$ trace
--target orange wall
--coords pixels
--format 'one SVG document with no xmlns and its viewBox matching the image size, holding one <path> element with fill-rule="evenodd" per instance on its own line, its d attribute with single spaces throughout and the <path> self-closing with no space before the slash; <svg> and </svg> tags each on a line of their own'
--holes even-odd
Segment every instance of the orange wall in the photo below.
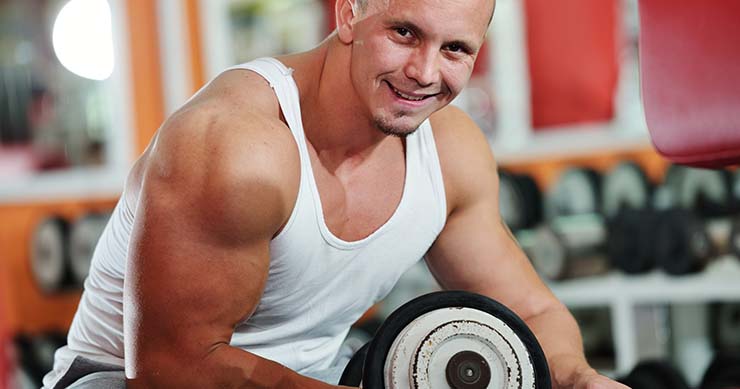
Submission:
<svg viewBox="0 0 740 389">
<path fill-rule="evenodd" d="M 73 220 L 87 211 L 111 209 L 115 204 L 116 198 L 107 199 L 51 201 L 43 203 L 0 205 L 0 300 L 0 330 L 4 327 L 12 333 L 18 332 L 37 333 L 49 330 L 66 329 L 70 324 L 80 296 L 80 291 L 71 291 L 52 296 L 44 296 L 37 288 L 32 278 L 29 265 L 30 238 L 33 230 L 38 222 L 47 215 L 56 214 Z M 141 153 L 162 121 L 164 114 L 159 56 L 155 2 L 150 0 L 127 0 L 127 26 L 130 33 L 131 65 L 131 74 L 133 81 L 134 136 L 137 154 Z"/>
</svg>

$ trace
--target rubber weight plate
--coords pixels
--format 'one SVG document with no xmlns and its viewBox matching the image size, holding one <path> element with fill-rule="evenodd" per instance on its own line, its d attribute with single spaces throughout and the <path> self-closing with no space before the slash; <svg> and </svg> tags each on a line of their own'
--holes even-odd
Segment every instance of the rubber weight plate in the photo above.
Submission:
<svg viewBox="0 0 740 389">
<path fill-rule="evenodd" d="M 690 389 L 686 380 L 680 372 L 668 362 L 655 360 L 641 362 L 625 377 L 618 380 L 620 382 L 628 386 L 633 389 Z"/>
<path fill-rule="evenodd" d="M 82 286 L 89 272 L 90 267 L 94 251 L 98 241 L 104 230 L 109 218 L 109 214 L 95 213 L 89 213 L 77 220 L 72 226 L 70 236 L 70 269 L 74 280 L 77 285 Z"/>
<path fill-rule="evenodd" d="M 658 214 L 650 210 L 640 210 L 624 209 L 615 216 L 607 220 L 608 236 L 606 247 L 608 257 L 613 267 L 629 274 L 642 274 L 655 268 L 655 235 L 658 222 Z"/>
<path fill-rule="evenodd" d="M 705 225 L 691 210 L 675 209 L 663 213 L 657 229 L 655 241 L 656 247 L 656 264 L 667 273 L 673 275 L 683 275 L 697 272 L 702 270 L 717 251 L 706 231 Z"/>
<path fill-rule="evenodd" d="M 722 170 L 713 170 L 693 168 L 674 165 L 669 168 L 664 181 L 674 194 L 678 206 L 696 211 L 703 216 L 715 216 L 726 214 L 730 208 L 732 195 L 731 180 L 729 172 Z"/>
<path fill-rule="evenodd" d="M 710 320 L 712 331 L 712 340 L 715 349 L 721 351 L 740 350 L 740 303 L 731 303 L 716 303 L 712 305 L 710 311 L 711 313 Z M 737 367 L 740 371 L 740 366 Z"/>
<path fill-rule="evenodd" d="M 359 387 L 362 381 L 363 368 L 370 342 L 368 342 L 359 349 L 352 357 L 345 368 L 338 384 L 344 386 Z"/>
<path fill-rule="evenodd" d="M 716 355 L 705 372 L 700 387 L 702 389 L 735 389 L 740 388 L 740 356 L 737 350 L 731 353 L 720 353 Z"/>
<path fill-rule="evenodd" d="M 522 192 L 514 175 L 499 170 L 499 207 L 502 219 L 512 230 L 517 230 L 525 227 L 527 223 L 526 207 L 527 208 L 525 195 Z"/>
<path fill-rule="evenodd" d="M 611 217 L 617 214 L 619 210 L 624 208 L 635 209 L 645 209 L 649 207 L 650 203 L 650 184 L 645 173 L 640 166 L 633 162 L 622 162 L 604 176 L 602 184 L 602 211 L 606 217 Z"/>
<path fill-rule="evenodd" d="M 414 299 L 393 312 L 379 329 L 369 346 L 363 370 L 362 387 L 366 389 L 391 388 L 395 389 L 408 388 L 534 388 L 539 389 L 550 388 L 550 376 L 545 356 L 535 337 L 522 320 L 506 307 L 495 301 L 480 295 L 459 291 L 431 293 Z"/>
<path fill-rule="evenodd" d="M 47 293 L 53 293 L 65 286 L 68 281 L 67 263 L 69 252 L 68 244 L 69 224 L 61 217 L 54 216 L 43 219 L 37 226 L 33 233 L 31 241 L 31 254 L 30 258 L 32 273 L 37 284 L 41 290 Z"/>
<path fill-rule="evenodd" d="M 591 213 L 597 213 L 600 211 L 601 197 L 601 183 L 600 178 L 597 172 L 591 169 L 583 168 L 569 168 L 562 173 L 555 185 L 546 198 L 546 215 L 549 220 L 560 216 L 564 216 Z"/>
<path fill-rule="evenodd" d="M 542 194 L 540 189 L 533 177 L 525 174 L 517 174 L 513 176 L 516 184 L 524 200 L 524 224 L 522 228 L 530 228 L 539 224 L 543 218 L 543 203 Z"/>
</svg>

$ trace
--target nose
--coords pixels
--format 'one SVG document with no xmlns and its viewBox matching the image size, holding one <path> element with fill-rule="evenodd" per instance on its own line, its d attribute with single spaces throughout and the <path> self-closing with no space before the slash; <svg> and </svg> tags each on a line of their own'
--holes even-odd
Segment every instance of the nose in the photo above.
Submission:
<svg viewBox="0 0 740 389">
<path fill-rule="evenodd" d="M 438 53 L 436 50 L 423 48 L 418 48 L 411 53 L 405 68 L 405 73 L 407 77 L 414 80 L 422 87 L 430 86 L 440 81 L 440 70 Z"/>
</svg>

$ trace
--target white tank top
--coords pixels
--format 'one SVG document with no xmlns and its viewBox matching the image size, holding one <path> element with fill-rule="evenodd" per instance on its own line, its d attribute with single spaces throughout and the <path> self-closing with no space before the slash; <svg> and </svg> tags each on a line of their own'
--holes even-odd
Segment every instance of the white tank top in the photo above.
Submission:
<svg viewBox="0 0 740 389">
<path fill-rule="evenodd" d="M 270 83 L 278 99 L 282 112 L 298 146 L 301 168 L 299 191 L 291 216 L 281 232 L 271 241 L 269 274 L 263 295 L 253 315 L 235 328 L 230 345 L 278 362 L 300 373 L 327 369 L 338 351 L 351 325 L 371 306 L 385 297 L 405 271 L 423 257 L 446 223 L 446 201 L 440 166 L 430 124 L 426 121 L 406 139 L 406 175 L 401 201 L 389 220 L 366 238 L 350 242 L 337 238 L 327 227 L 311 165 L 302 124 L 298 89 L 292 77 L 292 70 L 273 58 L 263 58 L 228 69 L 245 69 L 258 73 Z M 68 368 L 75 356 L 80 355 L 101 362 L 124 366 L 123 328 L 123 282 L 138 193 L 120 199 L 95 250 L 89 276 L 68 336 L 68 345 L 56 352 L 54 370 L 44 378 L 45 387 L 50 387 Z"/>
</svg>

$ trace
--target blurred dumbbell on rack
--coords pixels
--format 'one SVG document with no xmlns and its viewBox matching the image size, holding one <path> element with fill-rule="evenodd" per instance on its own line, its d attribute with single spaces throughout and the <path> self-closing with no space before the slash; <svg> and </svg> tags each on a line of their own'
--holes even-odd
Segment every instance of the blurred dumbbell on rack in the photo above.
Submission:
<svg viewBox="0 0 740 389">
<path fill-rule="evenodd" d="M 719 302 L 711 304 L 709 311 L 709 318 L 711 339 L 714 350 L 721 353 L 735 353 L 740 354 L 740 302 Z M 740 363 L 737 368 L 740 372 Z"/>
<path fill-rule="evenodd" d="M 58 349 L 66 344 L 66 335 L 60 332 L 51 332 L 43 334 L 31 336 L 22 334 L 15 337 L 14 343 L 15 347 L 17 360 L 16 363 L 23 381 L 31 384 L 35 387 L 40 387 L 43 376 L 53 369 L 54 353 Z"/>
<path fill-rule="evenodd" d="M 33 231 L 31 239 L 30 262 L 32 274 L 42 292 L 49 294 L 58 292 L 68 287 L 71 283 L 71 275 L 67 266 L 69 254 L 69 236 L 70 226 L 68 221 L 63 217 L 54 215 L 42 219 Z"/>
<path fill-rule="evenodd" d="M 44 218 L 39 222 L 32 235 L 30 259 L 32 274 L 41 291 L 47 294 L 57 293 L 69 289 L 81 288 L 88 273 L 95 247 L 108 221 L 110 214 L 102 212 L 90 212 L 71 222 L 63 217 L 55 215 Z"/>
<path fill-rule="evenodd" d="M 634 163 L 626 162 L 618 165 L 603 178 L 594 170 L 576 167 L 565 170 L 546 199 L 545 204 L 547 222 L 537 228 L 518 232 L 517 238 L 538 272 L 546 279 L 557 280 L 598 274 L 609 271 L 612 242 L 611 221 L 622 213 L 632 209 L 644 209 L 648 207 L 650 196 L 650 185 L 643 171 Z M 634 231 L 629 228 L 622 231 L 629 236 L 622 236 L 623 241 L 632 242 Z"/>
<path fill-rule="evenodd" d="M 674 365 L 667 361 L 659 360 L 645 360 L 637 364 L 628 375 L 618 378 L 618 381 L 628 386 L 632 389 L 689 389 L 689 386 L 684 376 Z"/>
<path fill-rule="evenodd" d="M 512 230 L 516 231 L 521 229 L 534 227 L 542 221 L 543 214 L 542 195 L 540 189 L 535 181 L 531 176 L 524 174 L 517 174 L 499 170 L 499 208 L 501 213 L 501 217 Z"/>
<path fill-rule="evenodd" d="M 78 287 L 82 287 L 89 272 L 94 251 L 98 241 L 106 226 L 110 217 L 110 213 L 102 212 L 89 212 L 79 218 L 73 223 L 70 235 L 70 245 L 69 266 L 73 281 Z"/>
<path fill-rule="evenodd" d="M 669 208 L 661 211 L 655 233 L 655 257 L 657 266 L 668 274 L 675 275 L 684 275 L 701 271 L 714 259 L 730 254 L 740 257 L 740 219 L 737 214 L 737 200 L 733 194 L 734 184 L 728 171 L 699 169 L 676 166 L 672 166 L 668 172 L 658 200 L 663 202 L 658 206 Z"/>
</svg>

